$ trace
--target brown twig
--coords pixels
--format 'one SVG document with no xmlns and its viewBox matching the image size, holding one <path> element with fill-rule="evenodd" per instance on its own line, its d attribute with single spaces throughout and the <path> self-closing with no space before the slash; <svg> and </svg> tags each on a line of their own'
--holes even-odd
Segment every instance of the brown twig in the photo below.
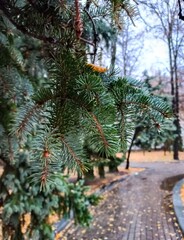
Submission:
<svg viewBox="0 0 184 240">
<path fill-rule="evenodd" d="M 94 43 L 88 40 L 81 37 L 80 36 L 80 41 L 84 42 L 90 45 L 94 46 Z"/>
<path fill-rule="evenodd" d="M 102 127 L 94 113 L 90 112 L 89 114 L 90 114 L 93 120 L 96 125 L 98 131 L 102 140 L 104 145 L 106 148 L 109 147 L 109 144 L 105 137 Z"/>
<path fill-rule="evenodd" d="M 64 137 L 65 136 L 61 136 L 61 140 L 63 144 L 64 144 L 67 149 L 69 153 L 75 161 L 83 173 L 85 170 L 85 168 L 82 162 L 77 156 L 71 147 L 67 142 Z"/>
<path fill-rule="evenodd" d="M 77 39 L 81 39 L 80 38 L 83 32 L 83 24 L 81 18 L 79 4 L 79 0 L 75 0 L 75 8 L 76 12 L 75 21 L 75 30 Z"/>
<path fill-rule="evenodd" d="M 98 35 L 96 29 L 96 27 L 94 21 L 92 17 L 89 13 L 87 9 L 88 8 L 84 8 L 84 10 L 88 16 L 91 22 L 92 22 L 94 37 L 93 41 L 94 45 L 94 57 L 92 63 L 96 62 L 95 61 L 97 50 L 97 43 L 99 40 Z"/>
<path fill-rule="evenodd" d="M 133 0 L 138 6 L 139 4 L 136 0 Z"/>
</svg>

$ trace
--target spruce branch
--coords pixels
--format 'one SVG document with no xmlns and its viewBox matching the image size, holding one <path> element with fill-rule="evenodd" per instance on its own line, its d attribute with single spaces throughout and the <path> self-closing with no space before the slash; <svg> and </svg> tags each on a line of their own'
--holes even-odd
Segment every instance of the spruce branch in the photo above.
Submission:
<svg viewBox="0 0 184 240">
<path fill-rule="evenodd" d="M 42 35 L 39 35 L 31 31 L 29 31 L 29 29 L 24 26 L 19 24 L 14 20 L 12 15 L 10 11 L 6 7 L 6 1 L 2 0 L 0 0 L 0 8 L 3 12 L 5 15 L 9 20 L 18 30 L 27 35 L 40 40 L 44 42 L 48 42 L 54 44 L 58 43 L 58 40 L 55 39 L 51 37 L 47 37 Z M 14 7 L 12 5 L 8 8 L 15 11 L 16 15 L 20 15 L 21 13 L 19 9 Z"/>
<path fill-rule="evenodd" d="M 40 190 L 44 188 L 46 186 L 47 180 L 49 173 L 49 163 L 48 159 L 46 159 L 43 169 L 41 173 L 41 178 L 40 176 L 41 183 Z"/>
<path fill-rule="evenodd" d="M 165 110 L 164 108 L 160 108 L 160 107 L 155 105 L 155 104 L 150 105 L 148 102 L 148 104 L 140 103 L 142 102 L 130 101 L 124 101 L 126 102 L 121 102 L 127 105 L 132 105 L 142 108 L 140 109 L 149 110 L 151 113 L 151 111 L 155 111 L 159 113 L 164 117 L 170 117 L 172 115 L 170 111 L 169 113 L 168 109 Z"/>
<path fill-rule="evenodd" d="M 13 11 L 15 16 L 20 15 L 21 15 L 21 13 L 19 9 L 12 5 L 8 4 L 8 7 L 6 6 L 7 4 L 5 1 L 6 0 L 0 0 L 0 8 L 12 24 L 20 31 L 24 34 L 30 36 L 34 38 L 42 41 L 46 43 L 50 43 L 55 45 L 61 42 L 59 38 L 49 37 L 44 35 L 40 35 L 36 32 L 31 31 L 26 27 L 25 26 L 18 23 L 13 17 L 12 11 Z M 75 0 L 76 4 L 76 11 L 77 9 L 76 17 L 75 21 L 74 28 L 76 31 L 76 35 L 78 40 L 79 38 L 79 41 L 84 42 L 90 45 L 94 46 L 94 42 L 92 42 L 89 40 L 82 37 L 81 37 L 83 30 L 83 26 L 79 10 L 78 0 Z M 72 31 L 73 26 L 74 25 L 70 24 L 71 20 L 71 18 L 67 24 L 61 22 L 60 25 L 65 29 L 70 27 Z M 30 0 L 29 1 L 29 2 L 33 8 L 35 8 L 38 12 L 38 9 L 34 2 Z M 11 9 L 11 13 L 10 11 L 9 9 Z"/>
<path fill-rule="evenodd" d="M 30 0 L 27 0 L 32 7 L 36 9 L 35 1 L 33 0 L 34 1 Z"/>
<path fill-rule="evenodd" d="M 102 126 L 101 125 L 94 113 L 90 112 L 89 114 L 90 114 L 96 126 L 101 138 L 103 143 L 106 149 L 107 148 L 109 147 L 109 144 L 105 137 Z"/>
<path fill-rule="evenodd" d="M 82 162 L 77 156 L 75 152 L 74 150 L 73 152 L 72 145 L 71 147 L 67 141 L 64 136 L 60 136 L 62 137 L 60 138 L 62 143 L 63 143 L 64 147 L 66 147 L 67 151 L 72 157 L 77 164 L 83 173 L 86 169 L 87 168 L 85 168 L 83 163 Z"/>
<path fill-rule="evenodd" d="M 40 110 L 41 106 L 40 104 L 36 104 L 30 108 L 23 117 L 19 123 L 17 128 L 16 128 L 15 132 L 18 136 L 21 135 L 22 135 L 22 134 L 26 129 L 29 124 L 30 120 L 34 117 L 37 115 L 35 114 L 40 114 Z"/>
</svg>

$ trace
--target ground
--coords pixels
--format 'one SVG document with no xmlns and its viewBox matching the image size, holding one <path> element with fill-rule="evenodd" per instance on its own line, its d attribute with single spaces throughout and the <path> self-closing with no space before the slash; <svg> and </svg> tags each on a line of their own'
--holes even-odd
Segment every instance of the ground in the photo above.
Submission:
<svg viewBox="0 0 184 240">
<path fill-rule="evenodd" d="M 107 178 L 103 180 L 97 179 L 91 183 L 91 192 L 97 191 L 101 187 L 115 181 L 102 195 L 103 199 L 98 206 L 91 209 L 94 219 L 90 227 L 90 228 L 75 227 L 72 222 L 68 226 L 57 239 L 68 240 L 152 240 L 182 240 L 183 236 L 177 222 L 172 203 L 172 188 L 179 179 L 177 176 L 184 177 L 184 157 L 184 153 L 180 153 L 180 161 L 172 161 L 172 153 L 166 153 L 166 156 L 163 151 L 153 152 L 133 152 L 130 159 L 130 170 L 126 171 L 124 170 L 125 163 L 120 167 L 118 174 L 107 174 Z"/>
<path fill-rule="evenodd" d="M 170 153 L 157 152 L 145 153 L 140 152 L 138 153 L 133 153 L 131 159 L 131 169 L 138 169 L 127 176 L 121 176 L 122 180 L 113 185 L 102 195 L 103 199 L 98 207 L 92 208 L 94 219 L 90 228 L 75 227 L 72 223 L 63 233 L 61 240 L 134 240 L 180 240 L 184 237 L 180 229 L 173 209 L 172 200 L 172 189 L 174 185 L 180 178 L 184 177 L 184 161 L 173 161 Z M 183 153 L 180 154 L 180 159 L 184 159 Z M 142 168 L 145 171 L 138 171 Z"/>
</svg>

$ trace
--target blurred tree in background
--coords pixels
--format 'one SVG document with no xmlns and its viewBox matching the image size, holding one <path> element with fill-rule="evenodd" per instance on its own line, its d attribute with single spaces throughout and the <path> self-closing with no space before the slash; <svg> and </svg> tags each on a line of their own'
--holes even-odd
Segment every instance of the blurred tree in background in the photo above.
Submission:
<svg viewBox="0 0 184 240">
<path fill-rule="evenodd" d="M 176 130 L 172 118 L 168 119 L 166 119 L 162 122 L 158 123 L 156 121 L 154 125 L 153 126 L 151 118 L 146 116 L 142 118 L 139 116 L 137 116 L 136 126 L 131 142 L 128 152 L 127 161 L 127 168 L 129 165 L 129 160 L 131 151 L 133 146 L 136 146 L 145 151 L 147 150 L 148 151 L 160 149 L 164 149 L 165 153 L 167 151 L 171 151 L 174 140 L 176 136 L 172 133 Z M 148 72 L 144 72 L 143 80 L 144 84 L 144 86 L 149 93 L 159 97 L 166 103 L 171 106 L 172 104 L 172 100 L 169 94 L 164 93 L 161 91 L 165 88 L 165 84 L 162 78 L 152 77 L 151 77 L 146 73 Z"/>
<path fill-rule="evenodd" d="M 179 19 L 178 15 L 179 11 L 178 0 L 165 0 L 161 2 L 157 0 L 153 3 L 152 1 L 140 1 L 141 4 L 145 5 L 144 11 L 148 14 L 144 14 L 148 16 L 152 15 L 152 19 L 145 18 L 148 29 L 153 32 L 153 34 L 156 38 L 161 39 L 166 46 L 168 51 L 168 56 L 167 71 L 170 78 L 170 93 L 172 97 L 172 106 L 173 112 L 175 117 L 173 121 L 175 127 L 173 131 L 173 135 L 175 136 L 173 143 L 173 159 L 179 160 L 179 151 L 181 151 L 183 146 L 182 140 L 181 125 L 181 121 L 180 117 L 181 113 L 180 108 L 181 110 L 181 94 L 180 87 L 182 83 L 183 79 L 179 73 L 183 68 L 183 56 L 184 50 L 183 45 L 184 41 L 183 26 L 183 22 Z"/>
</svg>

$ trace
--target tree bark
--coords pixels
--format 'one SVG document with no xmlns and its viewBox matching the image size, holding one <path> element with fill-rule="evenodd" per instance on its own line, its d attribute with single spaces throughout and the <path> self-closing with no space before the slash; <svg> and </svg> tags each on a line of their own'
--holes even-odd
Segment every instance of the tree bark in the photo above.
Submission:
<svg viewBox="0 0 184 240">
<path fill-rule="evenodd" d="M 109 173 L 113 173 L 118 172 L 118 164 L 114 161 L 116 161 L 115 157 L 111 157 L 113 156 L 109 157 L 110 162 L 108 164 L 109 169 Z"/>
<path fill-rule="evenodd" d="M 179 115 L 179 83 L 178 76 L 177 59 L 177 55 L 175 52 L 174 57 L 174 67 L 175 85 L 175 89 L 174 98 L 173 107 L 174 107 L 173 111 L 175 115 L 175 117 L 174 124 L 176 128 L 175 132 L 176 136 L 174 140 L 173 147 L 173 156 L 174 160 L 179 160 L 179 150 L 181 150 L 182 143 L 181 130 Z"/>
<path fill-rule="evenodd" d="M 111 67 L 114 68 L 115 66 L 116 59 L 117 45 L 117 34 L 116 32 L 113 40 L 112 38 L 111 52 Z"/>
<path fill-rule="evenodd" d="M 93 168 L 90 169 L 84 173 L 85 182 L 88 182 L 94 180 L 95 177 Z"/>
<path fill-rule="evenodd" d="M 109 165 L 109 173 L 113 173 L 118 172 L 118 167 L 116 165 L 110 164 Z"/>
<path fill-rule="evenodd" d="M 105 165 L 101 164 L 98 166 L 98 170 L 100 178 L 103 179 L 105 178 L 105 173 L 104 166 Z"/>
<path fill-rule="evenodd" d="M 131 143 L 129 147 L 128 153 L 126 161 L 126 165 L 125 169 L 129 169 L 130 163 L 130 156 L 133 144 L 136 138 L 139 133 L 139 131 L 140 133 L 142 128 L 141 127 L 137 127 L 135 130 L 134 134 L 132 138 Z"/>
</svg>

